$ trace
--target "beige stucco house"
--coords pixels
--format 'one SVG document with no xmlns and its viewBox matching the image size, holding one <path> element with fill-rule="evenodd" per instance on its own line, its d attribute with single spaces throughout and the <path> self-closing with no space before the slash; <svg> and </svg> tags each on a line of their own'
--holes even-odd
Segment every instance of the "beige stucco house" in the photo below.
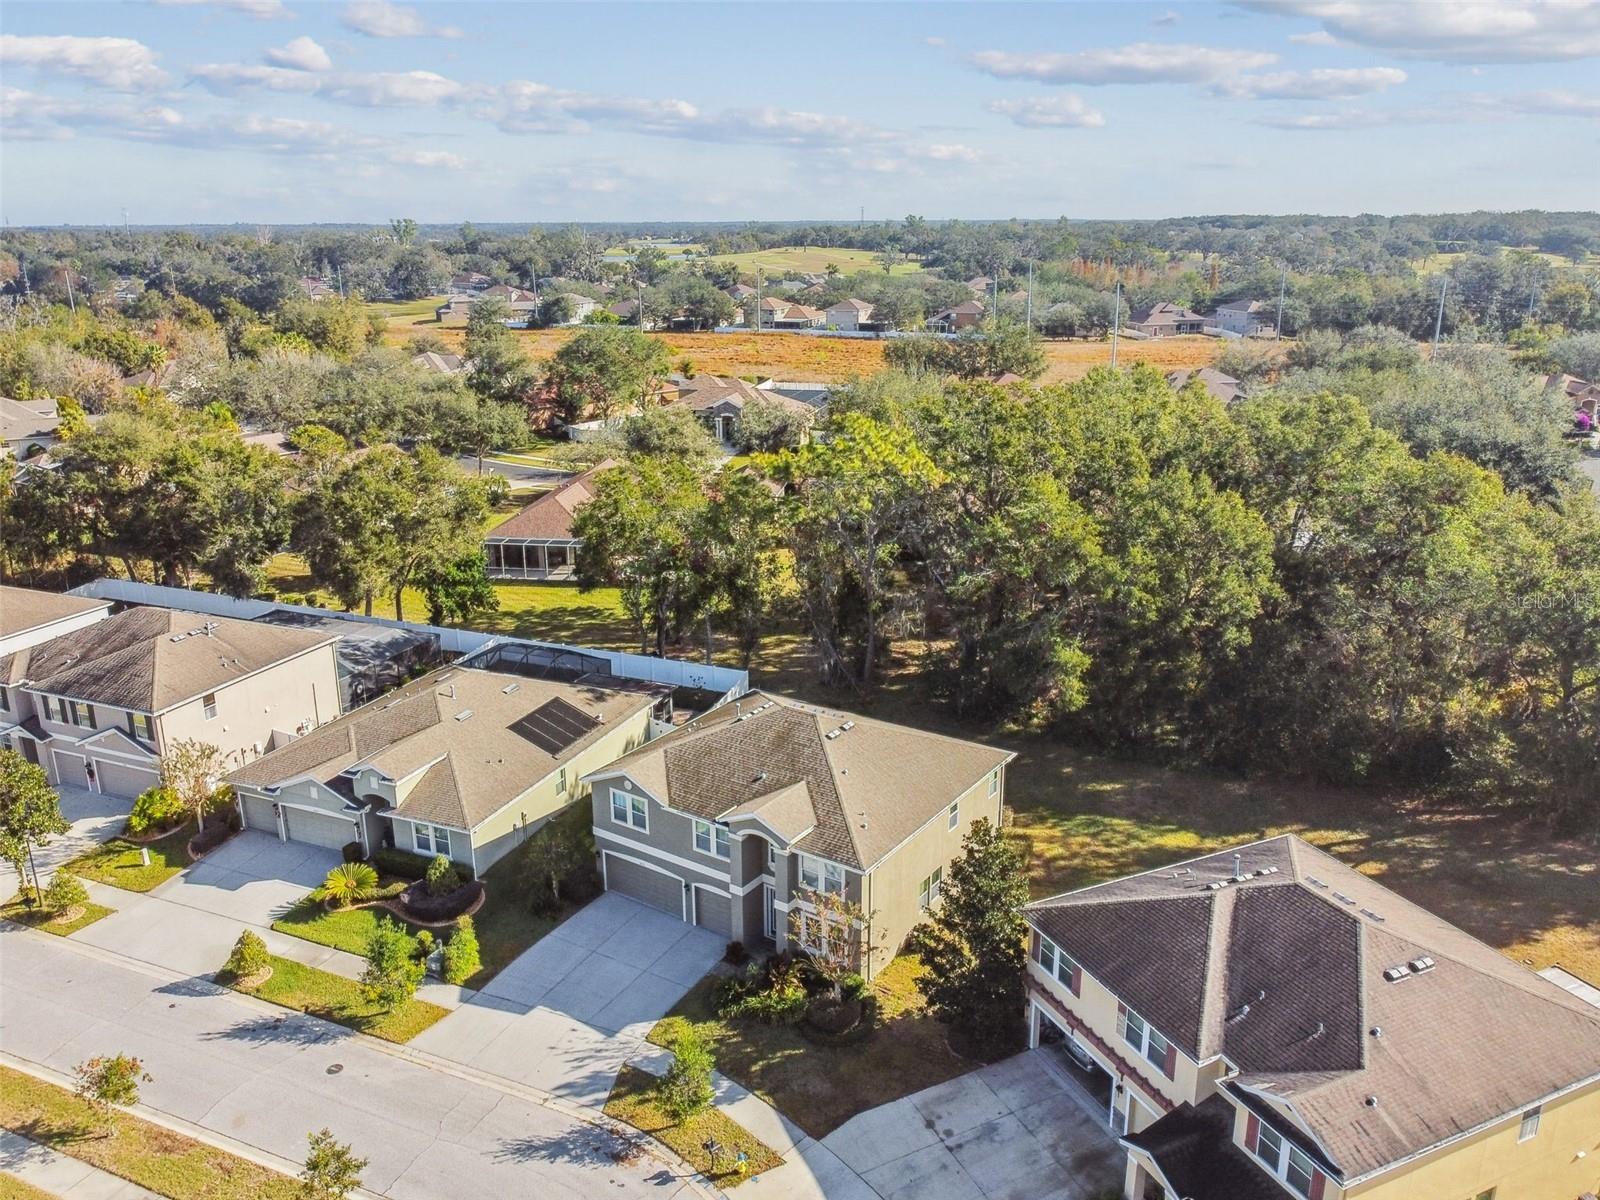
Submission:
<svg viewBox="0 0 1600 1200">
<path fill-rule="evenodd" d="M 1030 1041 L 1059 1049 L 1061 1062 L 1100 1100 L 1127 1153 L 1124 1195 L 1130 1200 L 1366 1200 L 1575 1200 L 1600 1186 L 1600 1010 L 1294 836 L 1285 835 L 1036 902 L 1026 910 L 1032 936 L 1028 982 Z"/>
<path fill-rule="evenodd" d="M 1015 756 L 1004 750 L 755 692 L 711 711 L 585 777 L 593 786 L 594 830 L 606 886 L 750 947 L 790 944 L 794 913 L 815 913 L 809 893 L 836 893 L 861 906 L 866 916 L 861 971 L 871 977 L 888 964 L 911 929 L 923 919 L 974 820 L 1000 821 L 1006 764 Z"/>
<path fill-rule="evenodd" d="M 0 584 L 0 656 L 7 656 L 17 651 L 74 631 L 109 617 L 112 601 Z"/>
<path fill-rule="evenodd" d="M 614 678 L 542 679 L 454 665 L 435 671 L 236 771 L 231 776 L 244 825 L 292 841 L 335 847 L 358 841 L 367 854 L 386 844 L 428 856 L 443 854 L 479 875 L 537 830 L 550 816 L 586 795 L 583 776 L 645 743 L 656 727 L 656 712 L 668 702 L 666 689 Z"/>
<path fill-rule="evenodd" d="M 20 647 L 0 660 L 0 737 L 27 759 L 44 767 L 53 783 L 131 799 L 157 782 L 160 756 L 175 742 L 193 739 L 218 747 L 232 765 L 241 765 L 340 715 L 340 697 L 332 634 L 153 607 L 137 607 L 34 644 Z"/>
</svg>

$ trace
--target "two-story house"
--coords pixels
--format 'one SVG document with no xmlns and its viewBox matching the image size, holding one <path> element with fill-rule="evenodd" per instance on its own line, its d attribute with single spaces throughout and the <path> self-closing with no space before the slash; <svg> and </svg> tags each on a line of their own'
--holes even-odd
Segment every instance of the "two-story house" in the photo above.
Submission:
<svg viewBox="0 0 1600 1200">
<path fill-rule="evenodd" d="M 1218 306 L 1214 315 L 1215 322 L 1221 329 L 1244 336 L 1260 336 L 1275 331 L 1275 310 L 1259 300 L 1237 300 Z"/>
<path fill-rule="evenodd" d="M 44 766 L 52 783 L 131 799 L 158 781 L 160 756 L 174 743 L 191 739 L 214 745 L 237 766 L 340 715 L 334 635 L 168 609 L 136 607 L 0 657 L 0 736 L 31 762 Z"/>
<path fill-rule="evenodd" d="M 1575 1200 L 1600 1184 L 1600 1010 L 1294 836 L 1285 835 L 1032 903 L 1026 911 L 1032 937 L 1028 978 L 1030 1041 L 1060 1049 L 1060 1061 L 1100 1100 L 1127 1153 L 1124 1195 L 1130 1200 L 1354 1200 Z"/>
<path fill-rule="evenodd" d="M 1006 764 L 1015 756 L 1004 750 L 755 692 L 719 707 L 586 777 L 593 786 L 594 830 L 606 886 L 750 947 L 790 944 L 793 912 L 816 912 L 808 894 L 840 894 L 864 912 L 861 971 L 869 977 L 887 965 L 908 933 L 937 901 L 941 883 L 976 818 L 1000 822 Z"/>
<path fill-rule="evenodd" d="M 565 681 L 454 666 L 437 670 L 230 774 L 244 825 L 284 840 L 336 847 L 357 841 L 368 854 L 385 843 L 428 856 L 442 854 L 479 875 L 538 829 L 550 816 L 584 796 L 583 775 L 646 742 L 654 729 L 655 710 L 666 700 L 666 689 L 619 679 Z"/>
<path fill-rule="evenodd" d="M 0 584 L 0 656 L 5 656 L 105 619 L 110 613 L 112 601 L 63 593 L 57 593 Z M 0 706 L 0 716 L 9 710 Z"/>
</svg>

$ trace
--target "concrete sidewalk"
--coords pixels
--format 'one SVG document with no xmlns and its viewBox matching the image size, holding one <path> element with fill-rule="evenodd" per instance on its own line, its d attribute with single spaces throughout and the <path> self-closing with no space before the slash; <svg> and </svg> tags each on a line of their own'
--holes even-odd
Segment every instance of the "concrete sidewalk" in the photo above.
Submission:
<svg viewBox="0 0 1600 1200">
<path fill-rule="evenodd" d="M 114 1175 L 8 1131 L 0 1130 L 0 1170 L 61 1200 L 163 1200 L 159 1195 Z"/>
</svg>

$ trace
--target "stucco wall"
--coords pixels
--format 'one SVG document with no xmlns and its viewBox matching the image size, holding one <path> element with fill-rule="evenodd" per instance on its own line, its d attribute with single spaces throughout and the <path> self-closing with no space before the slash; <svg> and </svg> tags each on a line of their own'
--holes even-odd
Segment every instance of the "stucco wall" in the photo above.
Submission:
<svg viewBox="0 0 1600 1200">
<path fill-rule="evenodd" d="M 292 732 L 308 721 L 313 729 L 340 716 L 340 693 L 332 644 L 307 652 L 217 689 L 217 715 L 207 719 L 202 696 L 160 714 L 155 720 L 158 750 L 190 738 L 218 746 L 235 766 L 251 761 L 269 748 L 274 730 Z"/>
</svg>

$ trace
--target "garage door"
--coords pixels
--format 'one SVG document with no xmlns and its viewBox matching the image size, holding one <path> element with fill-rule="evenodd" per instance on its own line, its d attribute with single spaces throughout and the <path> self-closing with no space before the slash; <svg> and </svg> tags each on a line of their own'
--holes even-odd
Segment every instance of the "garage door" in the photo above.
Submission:
<svg viewBox="0 0 1600 1200">
<path fill-rule="evenodd" d="M 159 783 L 159 774 L 155 771 L 140 768 L 127 764 L 97 758 L 95 762 L 98 784 L 101 791 L 110 795 L 132 799 Z"/>
<path fill-rule="evenodd" d="M 87 790 L 89 786 L 86 771 L 86 757 L 79 755 L 54 750 L 53 757 L 56 768 L 57 779 L 60 784 Z"/>
<path fill-rule="evenodd" d="M 245 827 L 250 829 L 268 833 L 275 837 L 278 836 L 278 828 L 271 801 L 260 797 L 244 796 L 243 801 Z"/>
<path fill-rule="evenodd" d="M 283 813 L 286 824 L 288 840 L 336 849 L 358 839 L 354 819 L 289 807 L 284 807 Z"/>
<path fill-rule="evenodd" d="M 695 923 L 726 938 L 732 937 L 731 918 L 731 897 L 725 892 L 715 892 L 703 886 L 697 886 L 693 889 L 695 904 Z"/>
<path fill-rule="evenodd" d="M 681 918 L 683 911 L 682 902 L 683 882 L 677 877 L 608 853 L 605 856 L 605 874 L 608 890 L 616 891 Z"/>
</svg>

